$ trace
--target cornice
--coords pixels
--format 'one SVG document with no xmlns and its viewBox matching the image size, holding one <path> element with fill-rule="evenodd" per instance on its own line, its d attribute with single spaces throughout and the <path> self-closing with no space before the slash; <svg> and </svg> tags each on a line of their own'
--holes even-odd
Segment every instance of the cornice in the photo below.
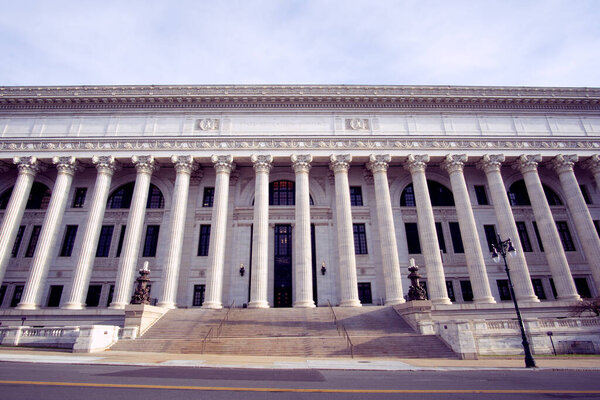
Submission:
<svg viewBox="0 0 600 400">
<path fill-rule="evenodd" d="M 0 110 L 87 109 L 300 109 L 470 109 L 509 110 L 515 109 L 582 110 L 600 110 L 600 88 L 502 87 L 444 86 L 392 86 L 308 85 L 221 85 L 181 86 L 65 86 L 43 87 L 0 87 Z"/>
</svg>

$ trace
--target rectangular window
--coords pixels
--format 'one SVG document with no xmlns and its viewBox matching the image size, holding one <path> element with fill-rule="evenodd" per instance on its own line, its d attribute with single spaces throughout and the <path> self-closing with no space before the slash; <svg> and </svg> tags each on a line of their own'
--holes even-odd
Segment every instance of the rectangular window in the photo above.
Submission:
<svg viewBox="0 0 600 400">
<path fill-rule="evenodd" d="M 372 300 L 371 283 L 369 282 L 359 282 L 358 285 L 358 293 L 361 304 L 372 304 Z"/>
<path fill-rule="evenodd" d="M 542 279 L 536 278 L 532 278 L 531 280 L 535 295 L 537 296 L 539 300 L 544 300 L 547 298 L 546 297 L 542 282 Z"/>
<path fill-rule="evenodd" d="M 73 249 L 78 228 L 78 225 L 67 225 L 63 242 L 60 253 L 60 257 L 70 257 L 72 253 Z"/>
<path fill-rule="evenodd" d="M 355 250 L 355 254 L 368 254 L 367 249 L 367 242 L 366 237 L 365 224 L 353 224 L 354 240 Z"/>
<path fill-rule="evenodd" d="M 89 285 L 89 286 L 85 302 L 87 307 L 98 307 L 98 306 L 100 302 L 100 298 L 102 289 L 102 285 Z"/>
<path fill-rule="evenodd" d="M 87 191 L 87 188 L 76 188 L 73 201 L 72 207 L 75 208 L 82 208 L 85 202 L 86 195 Z"/>
<path fill-rule="evenodd" d="M 363 206 L 362 190 L 360 186 L 351 186 L 350 189 L 350 196 L 351 206 Z"/>
<path fill-rule="evenodd" d="M 1 287 L 0 285 L 0 307 L 2 306 L 5 296 L 7 290 L 7 286 L 6 285 L 2 285 Z"/>
<path fill-rule="evenodd" d="M 208 256 L 209 250 L 210 239 L 211 225 L 200 225 L 200 232 L 198 250 L 198 256 Z"/>
<path fill-rule="evenodd" d="M 50 291 L 48 299 L 47 307 L 59 307 L 63 289 L 63 285 L 54 285 L 50 286 Z"/>
<path fill-rule="evenodd" d="M 194 285 L 193 302 L 193 306 L 202 306 L 204 301 L 205 287 L 204 283 L 199 285 Z"/>
<path fill-rule="evenodd" d="M 442 224 L 441 222 L 436 222 L 435 224 L 438 243 L 440 249 L 443 253 L 447 253 L 444 237 L 443 231 Z"/>
<path fill-rule="evenodd" d="M 17 233 L 13 247 L 12 252 L 12 257 L 17 257 L 25 230 L 25 226 L 20 226 Z"/>
<path fill-rule="evenodd" d="M 145 240 L 144 242 L 143 257 L 155 257 L 157 248 L 159 232 L 160 225 L 148 225 L 147 227 Z"/>
<path fill-rule="evenodd" d="M 451 235 L 451 237 L 454 253 L 458 254 L 459 253 L 464 253 L 464 248 L 459 224 L 456 222 L 449 222 L 449 226 Z"/>
<path fill-rule="evenodd" d="M 418 232 L 418 228 L 417 223 L 405 223 L 405 227 L 406 235 L 408 250 L 409 254 L 420 254 L 421 252 L 420 242 Z"/>
<path fill-rule="evenodd" d="M 596 230 L 597 235 L 600 237 L 600 221 L 596 220 L 594 220 L 593 223 Z"/>
<path fill-rule="evenodd" d="M 475 192 L 478 205 L 487 205 L 489 204 L 487 196 L 484 185 L 474 185 Z"/>
<path fill-rule="evenodd" d="M 14 290 L 10 305 L 10 307 L 14 307 L 13 308 L 17 306 L 21 300 L 22 294 L 24 289 L 24 285 L 17 285 Z"/>
<path fill-rule="evenodd" d="M 592 204 L 592 202 L 586 187 L 585 185 L 581 185 L 579 186 L 583 197 L 586 204 Z"/>
<path fill-rule="evenodd" d="M 550 278 L 549 281 L 552 293 L 554 298 L 556 299 L 558 297 L 556 288 L 554 282 L 552 278 Z"/>
<path fill-rule="evenodd" d="M 122 225 L 121 228 L 118 244 L 117 248 L 116 257 L 120 257 L 121 252 L 122 250 L 125 234 L 126 229 L 126 225 Z"/>
<path fill-rule="evenodd" d="M 520 240 L 521 245 L 524 252 L 531 252 L 533 251 L 530 240 L 528 234 L 525 222 L 521 221 L 516 221 L 516 225 Z"/>
<path fill-rule="evenodd" d="M 504 301 L 513 299 L 512 298 L 510 292 L 508 281 L 509 280 L 497 280 L 497 285 L 500 297 L 500 300 Z"/>
<path fill-rule="evenodd" d="M 114 226 L 110 225 L 102 226 L 97 246 L 96 257 L 108 257 L 109 255 L 110 247 L 114 230 Z"/>
<path fill-rule="evenodd" d="M 455 302 L 455 294 L 453 285 L 452 281 L 446 281 L 446 286 L 448 294 L 449 299 L 453 302 Z"/>
<path fill-rule="evenodd" d="M 110 285 L 109 292 L 107 299 L 107 303 L 106 304 L 108 308 L 112 302 L 114 293 L 115 285 Z"/>
<path fill-rule="evenodd" d="M 557 230 L 561 240 L 563 247 L 565 251 L 576 251 L 575 246 L 569 230 L 568 225 L 566 221 L 556 221 Z"/>
<path fill-rule="evenodd" d="M 492 247 L 496 244 L 497 240 L 497 236 L 495 226 L 493 225 L 484 225 L 484 228 L 486 239 L 488 246 L 490 252 L 492 252 Z"/>
<path fill-rule="evenodd" d="M 544 248 L 539 231 L 537 225 L 537 224 L 534 220 L 532 223 L 536 237 L 539 248 L 541 252 L 544 252 Z"/>
<path fill-rule="evenodd" d="M 202 207 L 213 207 L 214 197 L 214 187 L 205 187 L 204 190 Z"/>
<path fill-rule="evenodd" d="M 36 248 L 40 233 L 41 229 L 41 226 L 37 225 L 33 227 L 33 228 L 29 242 L 28 247 L 27 246 L 25 257 L 33 257 Z"/>
<path fill-rule="evenodd" d="M 473 300 L 473 292 L 471 282 L 467 280 L 468 281 L 462 281 L 461 279 L 460 283 L 463 300 L 463 301 L 468 302 L 474 301 Z"/>
<path fill-rule="evenodd" d="M 590 289 L 588 285 L 587 280 L 585 277 L 577 277 L 579 278 L 574 278 L 574 282 L 578 293 L 582 298 L 590 298 L 592 297 Z"/>
</svg>

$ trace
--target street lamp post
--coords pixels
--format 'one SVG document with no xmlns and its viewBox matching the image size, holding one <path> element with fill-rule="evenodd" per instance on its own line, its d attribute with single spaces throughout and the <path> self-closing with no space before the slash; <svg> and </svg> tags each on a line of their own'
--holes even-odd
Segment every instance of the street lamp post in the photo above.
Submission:
<svg viewBox="0 0 600 400">
<path fill-rule="evenodd" d="M 498 234 L 498 240 L 496 245 L 492 245 L 492 258 L 495 262 L 499 262 L 499 255 L 502 256 L 508 280 L 508 284 L 511 296 L 517 316 L 522 338 L 522 343 L 525 356 L 525 364 L 526 368 L 535 368 L 536 366 L 525 331 L 521 315 L 516 298 L 509 270 L 506 259 L 507 254 L 513 256 L 516 252 L 509 237 L 507 240 L 502 241 Z"/>
</svg>

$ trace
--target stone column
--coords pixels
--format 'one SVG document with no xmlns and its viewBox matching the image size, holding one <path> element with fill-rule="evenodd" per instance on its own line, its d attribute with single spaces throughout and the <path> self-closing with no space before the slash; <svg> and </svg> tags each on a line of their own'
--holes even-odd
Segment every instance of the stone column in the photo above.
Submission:
<svg viewBox="0 0 600 400">
<path fill-rule="evenodd" d="M 514 164 L 514 168 L 519 170 L 523 176 L 541 238 L 545 251 L 546 258 L 552 274 L 559 300 L 581 300 L 577 292 L 559 235 L 538 174 L 538 163 L 542 161 L 541 155 L 536 155 L 521 155 Z"/>
<path fill-rule="evenodd" d="M 94 191 L 89 208 L 87 223 L 78 260 L 75 269 L 69 296 L 62 308 L 67 309 L 84 309 L 86 293 L 88 287 L 93 267 L 94 260 L 100 234 L 113 174 L 118 169 L 118 165 L 113 156 L 94 156 L 91 161 L 96 165 L 97 171 L 97 176 Z"/>
<path fill-rule="evenodd" d="M 570 211 L 573 217 L 578 235 L 580 237 L 583 248 L 591 270 L 594 284 L 599 292 L 600 290 L 600 241 L 596 232 L 591 215 L 580 190 L 578 191 L 574 190 L 575 187 L 579 188 L 572 169 L 558 173 L 560 178 Z M 600 188 L 600 157 L 595 155 L 581 164 L 582 168 L 590 170 L 594 176 L 597 184 Z M 572 156 L 564 156 L 571 161 L 575 161 Z"/>
<path fill-rule="evenodd" d="M 500 170 L 501 164 L 505 159 L 504 155 L 501 154 L 497 155 L 485 155 L 477 166 L 485 172 L 487 178 L 490 194 L 494 208 L 498 224 L 499 234 L 502 240 L 511 239 L 513 245 L 517 251 L 513 257 L 507 257 L 507 262 L 511 271 L 511 275 L 517 300 L 527 302 L 537 302 L 539 301 L 534 292 L 524 253 L 522 250 L 514 218 Z"/>
<path fill-rule="evenodd" d="M 208 256 L 209 262 L 209 267 L 206 282 L 206 293 L 203 308 L 207 308 L 218 309 L 222 308 L 222 292 L 224 272 L 224 263 L 226 246 L 227 222 L 229 195 L 230 174 L 234 170 L 235 166 L 231 155 L 225 155 L 221 156 L 213 155 L 211 159 L 214 165 L 216 172 L 215 189 L 212 213 L 212 222 Z"/>
<path fill-rule="evenodd" d="M 109 307 L 113 309 L 122 309 L 129 304 L 132 291 L 135 271 L 142 239 L 143 229 L 152 172 L 159 168 L 152 155 L 147 156 L 132 156 L 132 161 L 137 171 L 135 185 L 128 217 L 126 231 L 115 284 L 115 288 L 113 300 Z"/>
<path fill-rule="evenodd" d="M 42 227 L 39 238 L 30 269 L 29 277 L 26 282 L 22 298 L 17 307 L 19 309 L 31 310 L 39 308 L 46 278 L 55 248 L 56 241 L 65 209 L 73 176 L 77 167 L 77 163 L 75 157 L 54 157 L 52 162 L 56 165 L 58 172 L 57 177 L 53 188 L 51 197 Z"/>
<path fill-rule="evenodd" d="M 339 256 L 339 263 L 340 295 L 341 299 L 340 306 L 357 307 L 361 306 L 358 294 L 358 288 L 352 217 L 348 176 L 348 172 L 352 158 L 351 154 L 330 155 L 330 169 L 333 170 L 335 178 L 336 216 L 337 237 Z"/>
<path fill-rule="evenodd" d="M 168 246 L 168 251 L 165 265 L 162 272 L 162 289 L 157 306 L 171 309 L 176 308 L 176 298 L 179 274 L 185 229 L 185 217 L 187 209 L 189 186 L 191 173 L 197 167 L 191 155 L 183 156 L 173 155 L 171 159 L 176 171 L 176 177 L 174 187 L 174 192 L 171 209 L 171 217 L 169 227 L 170 236 Z"/>
<path fill-rule="evenodd" d="M 399 261 L 394 224 L 391 200 L 387 172 L 391 158 L 389 154 L 383 155 L 370 155 L 369 162 L 366 167 L 373 173 L 379 233 L 386 298 L 385 305 L 392 305 L 404 303 L 403 293 Z"/>
<path fill-rule="evenodd" d="M 254 308 L 268 308 L 269 304 L 267 299 L 268 281 L 268 265 L 269 211 L 269 173 L 272 166 L 272 155 L 251 155 L 251 161 L 253 162 L 255 173 L 255 190 L 253 231 L 252 254 L 252 267 L 251 290 L 250 301 L 247 307 Z"/>
<path fill-rule="evenodd" d="M 425 172 L 426 164 L 429 160 L 429 155 L 409 155 L 405 167 L 411 173 L 416 202 L 419 237 L 425 261 L 425 265 L 427 276 L 427 285 L 430 299 L 433 304 L 451 304 L 446 287 L 445 278 L 435 224 L 434 216 L 428 189 Z"/>
<path fill-rule="evenodd" d="M 473 291 L 475 303 L 495 303 L 491 291 L 480 241 L 472 208 L 464 176 L 464 164 L 468 159 L 466 154 L 458 155 L 447 155 L 441 167 L 448 172 L 450 179 L 455 202 L 458 221 L 465 253 L 466 260 Z"/>
<path fill-rule="evenodd" d="M 594 176 L 597 186 L 600 187 L 600 156 L 598 155 L 594 155 L 580 165 L 584 169 L 588 169 Z"/>
<path fill-rule="evenodd" d="M 292 167 L 295 173 L 295 220 L 294 241 L 295 269 L 294 273 L 295 279 L 295 296 L 294 307 L 315 307 L 313 297 L 312 276 L 310 213 L 309 173 L 312 156 L 309 154 L 305 155 L 291 155 Z"/>
<path fill-rule="evenodd" d="M 40 169 L 41 164 L 37 161 L 36 157 L 15 157 L 13 161 L 17 166 L 19 171 L 18 176 L 5 212 L 0 229 L 0 284 L 3 280 L 7 265 L 10 259 L 13 246 L 24 212 L 35 176 Z"/>
</svg>

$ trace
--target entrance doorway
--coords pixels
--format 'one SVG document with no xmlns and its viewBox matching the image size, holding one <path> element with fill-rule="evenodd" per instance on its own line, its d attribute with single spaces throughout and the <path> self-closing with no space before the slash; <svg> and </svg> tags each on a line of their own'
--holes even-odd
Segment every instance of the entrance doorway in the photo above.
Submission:
<svg viewBox="0 0 600 400">
<path fill-rule="evenodd" d="M 275 225 L 274 232 L 274 307 L 292 307 L 292 230 L 291 225 Z"/>
</svg>

